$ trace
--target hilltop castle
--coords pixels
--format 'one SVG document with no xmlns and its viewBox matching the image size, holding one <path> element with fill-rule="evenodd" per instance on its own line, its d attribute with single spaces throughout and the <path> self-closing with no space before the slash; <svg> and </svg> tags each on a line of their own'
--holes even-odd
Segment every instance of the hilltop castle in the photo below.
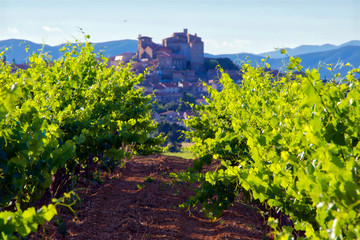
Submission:
<svg viewBox="0 0 360 240">
<path fill-rule="evenodd" d="M 152 42 L 152 38 L 144 36 L 139 35 L 138 40 L 138 50 L 136 54 L 136 57 L 142 60 L 145 59 L 151 60 L 156 59 L 158 60 L 159 68 L 165 70 L 181 70 L 188 69 L 195 70 L 195 72 L 203 71 L 204 65 L 204 44 L 200 37 L 196 35 L 189 34 L 187 29 L 184 29 L 183 32 L 174 33 L 171 37 L 166 38 L 162 40 L 162 45 L 157 44 Z"/>
</svg>

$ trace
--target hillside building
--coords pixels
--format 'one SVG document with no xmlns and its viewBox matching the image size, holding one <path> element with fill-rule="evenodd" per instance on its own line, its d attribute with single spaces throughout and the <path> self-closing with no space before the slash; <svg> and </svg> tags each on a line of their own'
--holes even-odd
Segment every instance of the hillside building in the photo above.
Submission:
<svg viewBox="0 0 360 240">
<path fill-rule="evenodd" d="M 144 59 L 157 59 L 158 61 L 159 69 L 166 70 L 182 70 L 189 69 L 194 70 L 198 73 L 204 70 L 204 44 L 200 37 L 196 35 L 189 34 L 187 29 L 183 29 L 185 30 L 182 32 L 175 33 L 170 37 L 163 39 L 162 45 L 157 44 L 152 42 L 152 38 L 144 36 L 139 35 L 138 40 L 138 50 L 135 56 L 141 60 Z"/>
</svg>

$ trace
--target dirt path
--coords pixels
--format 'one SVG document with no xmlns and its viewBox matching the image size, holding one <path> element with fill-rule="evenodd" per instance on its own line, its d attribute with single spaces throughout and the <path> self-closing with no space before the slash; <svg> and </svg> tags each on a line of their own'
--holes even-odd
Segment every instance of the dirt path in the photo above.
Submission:
<svg viewBox="0 0 360 240">
<path fill-rule="evenodd" d="M 185 202 L 192 193 L 191 187 L 184 183 L 175 181 L 168 176 L 170 172 L 184 170 L 191 165 L 191 161 L 180 158 L 157 155 L 143 157 L 135 157 L 127 161 L 125 167 L 108 176 L 109 180 L 95 190 L 83 191 L 82 199 L 84 199 L 79 208 L 78 219 L 74 220 L 73 215 L 64 213 L 59 215 L 64 222 L 56 227 L 54 225 L 48 226 L 48 238 L 53 239 L 155 239 L 264 239 L 265 235 L 263 221 L 252 209 L 236 202 L 229 210 L 224 212 L 223 217 L 216 221 L 209 221 L 196 211 L 192 211 L 191 215 L 184 210 L 176 208 L 180 203 Z M 61 228 L 65 228 L 62 234 L 66 237 L 61 237 Z M 50 232 L 58 232 L 51 235 Z"/>
</svg>

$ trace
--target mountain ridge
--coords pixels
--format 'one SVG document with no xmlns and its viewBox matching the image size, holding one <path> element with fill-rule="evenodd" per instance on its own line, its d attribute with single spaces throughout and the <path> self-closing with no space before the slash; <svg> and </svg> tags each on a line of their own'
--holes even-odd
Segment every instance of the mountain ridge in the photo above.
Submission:
<svg viewBox="0 0 360 240">
<path fill-rule="evenodd" d="M 288 62 L 288 56 L 296 56 L 302 58 L 302 66 L 305 68 L 317 68 L 320 62 L 327 64 L 332 64 L 335 66 L 340 60 L 346 63 L 349 63 L 356 68 L 360 66 L 360 40 L 353 40 L 337 46 L 332 44 L 314 45 L 302 45 L 295 48 L 284 48 L 288 51 L 286 55 L 281 55 L 279 50 L 258 54 L 246 53 L 224 54 L 213 54 L 205 53 L 204 56 L 210 58 L 229 58 L 237 64 L 249 61 L 253 64 L 262 64 L 262 59 L 266 58 L 272 69 L 282 69 Z M 28 57 L 34 52 L 40 50 L 44 52 L 48 52 L 54 59 L 60 58 L 61 54 L 59 51 L 65 44 L 63 44 L 52 46 L 45 44 L 39 44 L 31 41 L 20 39 L 9 39 L 0 41 L 0 51 L 4 50 L 6 46 L 9 48 L 6 54 L 6 60 L 9 62 L 14 62 L 18 64 L 26 63 Z M 118 40 L 94 43 L 94 53 L 104 52 L 103 53 L 105 57 L 112 57 L 127 52 L 136 52 L 137 50 L 138 40 L 124 39 L 126 40 Z M 340 68 L 335 71 L 335 73 L 347 74 L 345 68 Z M 329 74 L 324 69 L 320 69 L 322 75 L 326 76 Z M 29 46 L 29 52 L 25 51 L 26 46 Z"/>
<path fill-rule="evenodd" d="M 269 63 L 272 69 L 281 69 L 289 63 L 289 59 L 288 56 L 295 56 L 301 58 L 301 64 L 305 69 L 312 68 L 319 68 L 320 75 L 325 78 L 331 77 L 334 74 L 325 68 L 320 66 L 330 64 L 335 68 L 333 73 L 340 73 L 343 77 L 351 68 L 342 66 L 341 63 L 350 63 L 351 66 L 355 68 L 360 68 L 360 45 L 353 45 L 345 43 L 331 50 L 325 51 L 314 52 L 297 55 L 288 54 L 289 52 L 281 58 L 272 58 L 270 54 L 270 58 L 265 57 L 253 54 L 245 54 L 241 53 L 237 54 L 226 54 L 214 55 L 208 54 L 205 56 L 215 58 L 227 57 L 236 63 L 251 61 L 252 65 L 265 65 L 262 63 L 262 59 L 266 59 L 266 62 Z M 280 55 L 280 50 L 278 50 L 278 51 Z"/>
<path fill-rule="evenodd" d="M 8 62 L 14 62 L 20 64 L 26 63 L 27 59 L 32 53 L 40 50 L 43 52 L 48 52 L 54 59 L 58 59 L 61 54 L 59 50 L 66 45 L 66 43 L 58 45 L 53 46 L 45 44 L 34 43 L 34 42 L 28 40 L 18 39 L 9 39 L 0 41 L 0 51 L 2 51 L 6 48 L 9 48 L 5 55 Z M 116 56 L 125 52 L 136 52 L 137 48 L 137 40 L 126 39 L 124 40 L 118 40 L 94 43 L 94 52 L 98 54 L 99 52 L 103 50 L 106 57 Z M 28 45 L 28 53 L 24 50 Z M 73 45 L 77 43 L 69 43 Z"/>
<path fill-rule="evenodd" d="M 328 44 L 316 45 L 301 45 L 297 47 L 293 48 L 280 48 L 276 50 L 257 54 L 251 53 L 248 54 L 264 57 L 270 56 L 270 58 L 284 58 L 285 56 L 280 53 L 280 49 L 284 49 L 287 51 L 287 55 L 292 56 L 301 55 L 309 53 L 313 53 L 333 50 L 338 49 L 345 46 L 360 46 L 360 40 L 352 40 L 339 45 Z M 217 57 L 219 56 L 228 55 L 228 56 L 233 55 L 241 55 L 246 53 L 241 52 L 243 53 L 225 54 L 207 54 L 209 55 Z"/>
</svg>

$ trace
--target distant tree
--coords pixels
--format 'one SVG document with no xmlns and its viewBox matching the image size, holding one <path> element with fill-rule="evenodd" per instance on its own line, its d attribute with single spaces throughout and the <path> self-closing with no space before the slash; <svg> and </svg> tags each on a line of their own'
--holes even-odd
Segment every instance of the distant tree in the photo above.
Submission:
<svg viewBox="0 0 360 240">
<path fill-rule="evenodd" d="M 179 104 L 177 102 L 173 101 L 172 101 L 168 103 L 167 102 L 164 106 L 164 109 L 167 111 L 176 111 L 178 107 Z"/>
<path fill-rule="evenodd" d="M 190 106 L 190 105 L 185 102 L 180 102 L 176 111 L 179 112 L 191 111 L 192 110 Z"/>
<path fill-rule="evenodd" d="M 181 98 L 180 97 L 180 101 L 179 105 L 177 109 L 178 112 L 191 111 L 192 109 L 190 105 L 196 103 L 196 99 L 192 94 L 184 92 Z"/>
<path fill-rule="evenodd" d="M 192 94 L 188 93 L 186 93 L 184 92 L 181 97 L 180 100 L 181 101 L 195 104 L 196 100 L 196 99 Z"/>
<path fill-rule="evenodd" d="M 218 61 L 215 60 L 217 59 L 211 58 L 205 58 L 204 61 L 204 66 L 206 70 L 215 69 L 216 69 L 217 65 L 219 65 Z"/>
<path fill-rule="evenodd" d="M 171 130 L 171 126 L 169 122 L 165 121 L 160 121 L 162 122 L 159 122 L 157 126 L 157 130 L 159 134 L 162 133 L 163 133 L 164 136 L 167 136 Z M 166 145 L 165 141 L 163 144 L 164 145 Z M 167 140 L 168 142 L 168 139 Z"/>
<path fill-rule="evenodd" d="M 181 132 L 186 130 L 186 129 L 177 123 L 172 123 L 170 126 L 171 132 L 170 130 L 169 138 L 170 144 L 171 142 L 174 146 L 175 144 L 176 143 L 183 143 L 181 142 L 185 141 L 185 135 Z"/>
<path fill-rule="evenodd" d="M 152 104 L 152 108 L 154 113 L 155 112 L 159 114 L 166 111 L 164 105 L 157 101 L 154 101 Z"/>
<path fill-rule="evenodd" d="M 173 146 L 168 150 L 172 151 L 176 151 L 181 147 L 181 143 L 185 141 L 185 135 L 181 132 L 186 130 L 186 129 L 178 124 L 179 123 L 171 123 L 164 121 L 158 123 L 158 124 L 157 128 L 158 134 L 164 133 L 162 134 L 167 137 L 165 142 L 163 144 L 164 146 L 169 144 Z"/>
<path fill-rule="evenodd" d="M 215 68 L 219 65 L 222 68 L 226 70 L 239 70 L 238 66 L 230 59 L 228 58 L 205 58 L 204 63 L 204 65 L 207 70 L 212 69 L 217 69 Z"/>
</svg>

